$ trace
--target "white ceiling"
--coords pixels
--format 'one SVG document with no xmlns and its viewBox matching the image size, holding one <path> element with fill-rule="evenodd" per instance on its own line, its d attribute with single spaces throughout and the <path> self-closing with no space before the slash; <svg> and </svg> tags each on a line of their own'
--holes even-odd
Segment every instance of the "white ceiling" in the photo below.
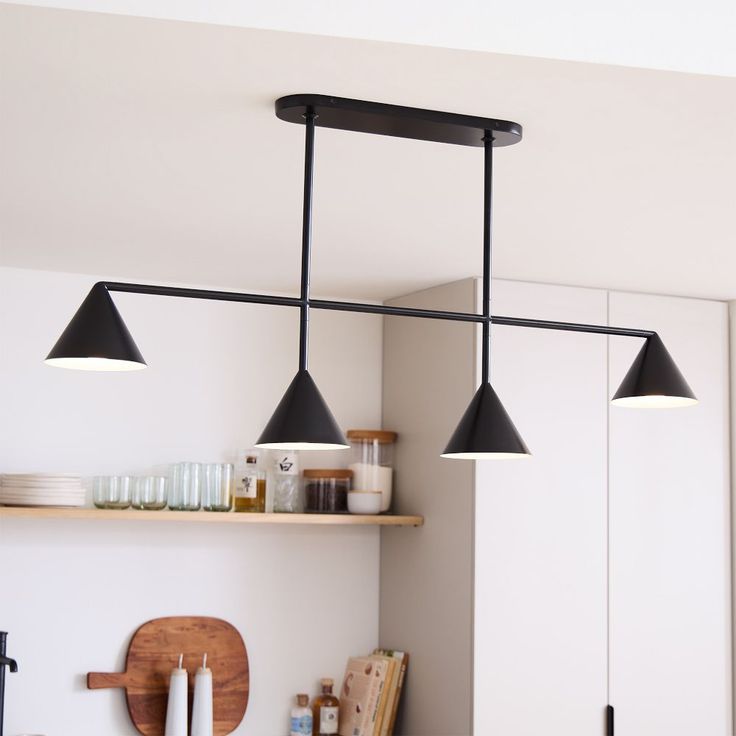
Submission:
<svg viewBox="0 0 736 736">
<path fill-rule="evenodd" d="M 733 202 L 736 171 L 736 80 L 422 47 L 0 4 L 0 262 L 7 265 L 252 289 L 294 290 L 298 283 L 303 129 L 275 119 L 272 100 L 293 92 L 317 92 L 518 120 L 525 126 L 523 143 L 497 151 L 495 187 L 495 274 L 503 277 L 727 299 L 736 296 Z M 314 289 L 321 294 L 379 299 L 480 272 L 482 154 L 480 150 L 318 129 L 315 207 Z"/>
<path fill-rule="evenodd" d="M 338 0 L 246 0 L 114 0 L 14 0 L 20 4 L 53 7 L 147 17 L 374 40 L 539 57 L 699 73 L 736 76 L 736 4 L 731 0 L 580 0 L 516 0 L 507 3 L 500 0 Z"/>
</svg>

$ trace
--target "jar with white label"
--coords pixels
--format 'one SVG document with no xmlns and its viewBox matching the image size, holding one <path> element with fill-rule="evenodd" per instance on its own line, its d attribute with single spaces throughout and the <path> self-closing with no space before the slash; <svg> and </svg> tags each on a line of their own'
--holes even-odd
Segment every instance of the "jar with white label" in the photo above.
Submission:
<svg viewBox="0 0 736 736">
<path fill-rule="evenodd" d="M 347 437 L 351 447 L 351 459 L 350 468 L 353 472 L 353 478 L 352 489 L 358 491 L 377 491 L 381 493 L 381 512 L 387 512 L 391 506 L 393 478 L 394 451 L 397 435 L 394 431 L 378 430 L 348 430 Z"/>
<path fill-rule="evenodd" d="M 267 480 L 273 487 L 273 512 L 299 513 L 303 510 L 298 455 L 297 451 L 272 451 L 271 458 L 271 472 Z M 267 498 L 269 489 L 267 484 Z"/>
<path fill-rule="evenodd" d="M 233 509 L 237 512 L 264 512 L 266 499 L 266 472 L 260 467 L 258 450 L 251 450 L 242 454 L 236 466 L 235 488 L 233 494 Z"/>
<path fill-rule="evenodd" d="M 334 696 L 333 691 L 334 681 L 330 678 L 324 678 L 320 681 L 321 689 L 321 694 L 315 697 L 312 702 L 313 722 L 314 733 L 318 736 L 332 736 L 338 734 L 339 722 L 339 702 L 338 698 Z"/>
</svg>

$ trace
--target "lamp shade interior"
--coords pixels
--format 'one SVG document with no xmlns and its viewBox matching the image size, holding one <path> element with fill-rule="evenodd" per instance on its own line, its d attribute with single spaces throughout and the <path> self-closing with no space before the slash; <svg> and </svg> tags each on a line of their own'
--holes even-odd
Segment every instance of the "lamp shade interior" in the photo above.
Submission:
<svg viewBox="0 0 736 736">
<path fill-rule="evenodd" d="M 658 335 L 656 333 L 647 338 L 611 401 L 613 405 L 630 408 L 677 408 L 695 405 L 698 400 Z"/>
<path fill-rule="evenodd" d="M 48 365 L 71 369 L 98 371 L 125 371 L 145 369 L 146 364 L 140 352 L 107 290 L 103 284 L 95 284 L 48 355 L 45 361 Z"/>
</svg>

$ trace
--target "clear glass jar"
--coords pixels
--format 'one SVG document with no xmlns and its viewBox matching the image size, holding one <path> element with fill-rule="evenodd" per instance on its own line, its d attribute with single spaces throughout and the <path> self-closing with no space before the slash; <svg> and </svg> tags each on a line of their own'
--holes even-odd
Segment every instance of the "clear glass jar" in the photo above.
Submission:
<svg viewBox="0 0 736 736">
<path fill-rule="evenodd" d="M 183 462 L 171 466 L 170 477 L 170 487 L 168 505 L 171 510 L 181 510 L 194 511 L 199 510 L 201 503 L 202 477 L 202 465 L 197 463 Z"/>
<path fill-rule="evenodd" d="M 161 476 L 143 476 L 134 478 L 132 494 L 132 508 L 147 510 L 159 510 L 165 508 L 168 500 L 168 478 Z"/>
<path fill-rule="evenodd" d="M 351 447 L 351 459 L 350 468 L 353 472 L 353 489 L 361 491 L 378 491 L 382 493 L 381 512 L 385 512 L 389 510 L 392 498 L 394 451 L 397 434 L 391 431 L 381 430 L 348 430 L 347 437 Z"/>
<path fill-rule="evenodd" d="M 305 512 L 310 513 L 348 513 L 347 496 L 353 475 L 352 471 L 348 469 L 308 469 L 303 472 L 305 487 Z"/>
<path fill-rule="evenodd" d="M 202 507 L 207 511 L 228 512 L 232 507 L 232 498 L 234 477 L 233 464 L 226 464 L 210 463 L 203 466 L 203 478 Z"/>
<path fill-rule="evenodd" d="M 132 476 L 97 476 L 93 478 L 93 501 L 96 508 L 113 509 L 125 509 L 131 506 L 131 496 L 133 480 Z"/>
<path fill-rule="evenodd" d="M 267 494 L 272 491 L 274 512 L 299 513 L 303 510 L 298 454 L 296 451 L 271 451 L 271 472 L 267 480 Z M 272 489 L 269 489 L 268 484 L 272 484 Z"/>
</svg>

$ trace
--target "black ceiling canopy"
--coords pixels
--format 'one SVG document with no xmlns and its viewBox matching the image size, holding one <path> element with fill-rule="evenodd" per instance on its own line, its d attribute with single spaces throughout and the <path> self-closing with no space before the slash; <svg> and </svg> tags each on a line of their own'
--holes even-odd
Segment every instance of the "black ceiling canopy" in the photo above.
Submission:
<svg viewBox="0 0 736 736">
<path fill-rule="evenodd" d="M 316 113 L 315 126 L 451 144 L 482 147 L 487 130 L 493 134 L 493 147 L 507 146 L 520 142 L 522 137 L 522 125 L 510 121 L 380 103 L 316 94 L 296 94 L 280 98 L 274 103 L 277 117 L 287 122 L 305 124 L 307 111 Z"/>
</svg>

